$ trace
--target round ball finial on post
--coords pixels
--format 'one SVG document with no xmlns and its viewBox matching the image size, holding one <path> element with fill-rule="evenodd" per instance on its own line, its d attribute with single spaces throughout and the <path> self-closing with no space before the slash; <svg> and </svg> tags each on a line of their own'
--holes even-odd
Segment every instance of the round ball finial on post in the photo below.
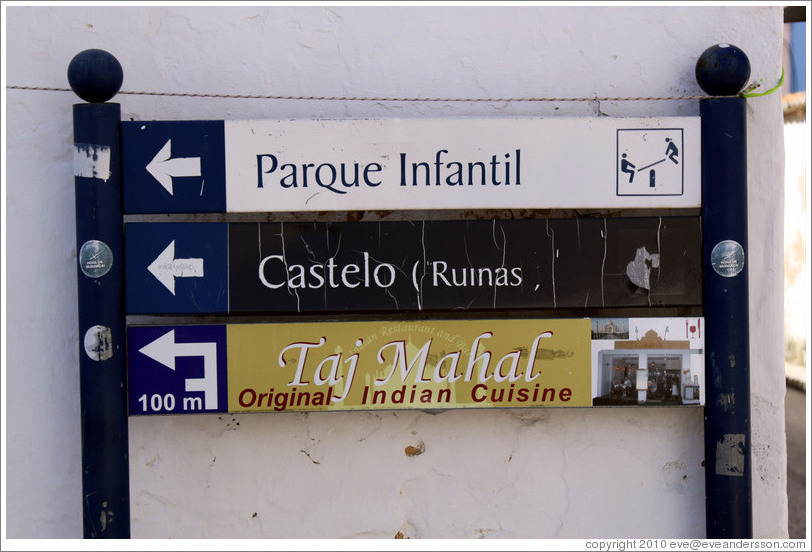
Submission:
<svg viewBox="0 0 812 552">
<path fill-rule="evenodd" d="M 738 94 L 746 85 L 750 77 L 751 67 L 747 55 L 739 48 L 734 45 L 722 43 L 711 46 L 702 53 L 697 61 L 695 72 L 696 79 L 701 88 L 708 94 L 714 96 L 726 96 Z"/>
<path fill-rule="evenodd" d="M 91 103 L 102 103 L 112 99 L 120 89 L 123 81 L 123 70 L 118 60 L 111 53 L 97 49 L 88 49 L 77 54 L 70 62 L 67 73 L 69 83 L 73 91 L 82 99 Z"/>
</svg>

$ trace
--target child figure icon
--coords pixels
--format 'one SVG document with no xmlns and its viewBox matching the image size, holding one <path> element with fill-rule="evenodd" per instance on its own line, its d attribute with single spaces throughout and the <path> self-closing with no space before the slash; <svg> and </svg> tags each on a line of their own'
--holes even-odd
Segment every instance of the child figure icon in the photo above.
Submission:
<svg viewBox="0 0 812 552">
<path fill-rule="evenodd" d="M 668 144 L 665 154 L 667 158 L 671 160 L 673 163 L 678 164 L 679 149 L 671 138 L 667 137 L 665 140 Z"/>
<path fill-rule="evenodd" d="M 629 183 L 632 183 L 634 178 L 635 172 L 635 165 L 630 162 L 627 158 L 627 154 L 623 152 L 621 163 L 621 171 L 625 173 L 629 174 Z"/>
</svg>

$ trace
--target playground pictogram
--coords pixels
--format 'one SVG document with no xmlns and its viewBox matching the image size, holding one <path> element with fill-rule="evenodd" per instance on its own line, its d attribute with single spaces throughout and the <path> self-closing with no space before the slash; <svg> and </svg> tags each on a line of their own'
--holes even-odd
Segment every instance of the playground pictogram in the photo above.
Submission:
<svg viewBox="0 0 812 552">
<path fill-rule="evenodd" d="M 617 196 L 649 195 L 654 196 L 682 196 L 684 189 L 684 160 L 683 128 L 669 128 L 665 129 L 618 129 L 617 134 Z"/>
</svg>

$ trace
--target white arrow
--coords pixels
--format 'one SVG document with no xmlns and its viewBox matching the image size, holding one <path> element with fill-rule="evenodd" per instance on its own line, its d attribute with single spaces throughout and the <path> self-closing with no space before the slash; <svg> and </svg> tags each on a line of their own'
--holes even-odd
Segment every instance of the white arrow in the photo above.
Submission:
<svg viewBox="0 0 812 552">
<path fill-rule="evenodd" d="M 201 176 L 200 157 L 171 158 L 171 138 L 166 143 L 146 167 L 146 170 L 173 196 L 173 177 L 190 177 Z"/>
<path fill-rule="evenodd" d="M 175 277 L 204 277 L 204 260 L 200 258 L 175 259 L 175 241 L 173 240 L 147 268 L 174 296 L 175 294 Z"/>
<path fill-rule="evenodd" d="M 204 365 L 204 376 L 200 378 L 186 378 L 185 383 L 185 391 L 190 392 L 204 392 L 205 410 L 216 410 L 218 406 L 217 389 L 217 342 L 189 343 L 176 343 L 174 329 L 141 348 L 139 352 L 174 371 L 175 367 L 175 358 L 180 357 L 203 357 Z"/>
</svg>

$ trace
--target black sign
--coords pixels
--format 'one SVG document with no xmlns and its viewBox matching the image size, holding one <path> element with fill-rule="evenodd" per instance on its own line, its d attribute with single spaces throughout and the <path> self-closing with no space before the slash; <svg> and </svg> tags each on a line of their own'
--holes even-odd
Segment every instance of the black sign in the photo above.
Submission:
<svg viewBox="0 0 812 552">
<path fill-rule="evenodd" d="M 230 312 L 470 310 L 691 305 L 701 304 L 700 224 L 698 218 L 670 218 L 436 221 L 363 223 L 233 224 L 229 226 L 229 266 Z"/>
<path fill-rule="evenodd" d="M 128 254 L 128 283 L 138 281 L 143 285 L 127 287 L 128 313 L 199 312 L 263 313 L 547 309 L 689 306 L 701 306 L 701 281 L 700 221 L 698 217 L 652 217 L 648 218 L 602 218 L 334 223 L 264 223 L 128 224 L 128 250 L 141 251 L 137 258 Z M 211 238 L 201 248 L 184 242 L 195 236 L 206 236 L 210 228 L 228 234 L 227 249 Z M 204 306 L 212 289 L 228 290 L 227 307 L 210 310 Z M 140 238 L 148 228 L 152 250 Z M 139 291 L 152 278 L 151 295 Z M 166 252 L 166 244 L 177 244 L 172 256 Z M 209 290 L 207 297 L 194 297 Z M 167 295 L 162 302 L 154 295 Z"/>
</svg>

